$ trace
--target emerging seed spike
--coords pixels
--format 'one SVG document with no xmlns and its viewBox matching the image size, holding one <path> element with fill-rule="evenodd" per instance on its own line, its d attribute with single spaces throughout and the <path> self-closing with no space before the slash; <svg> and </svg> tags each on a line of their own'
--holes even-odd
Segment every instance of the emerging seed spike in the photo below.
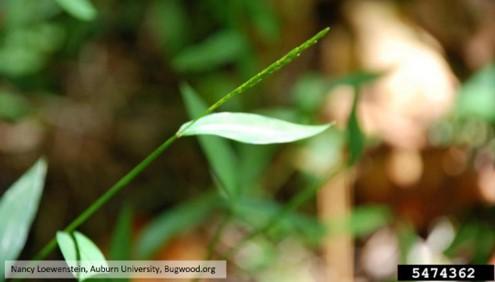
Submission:
<svg viewBox="0 0 495 282">
<path fill-rule="evenodd" d="M 233 97 L 238 95 L 244 92 L 253 87 L 270 75 L 277 71 L 298 57 L 307 49 L 311 47 L 315 44 L 329 32 L 330 28 L 326 27 L 312 37 L 290 51 L 285 55 L 245 82 L 227 94 L 214 104 L 210 106 L 205 114 L 211 113 Z"/>
</svg>

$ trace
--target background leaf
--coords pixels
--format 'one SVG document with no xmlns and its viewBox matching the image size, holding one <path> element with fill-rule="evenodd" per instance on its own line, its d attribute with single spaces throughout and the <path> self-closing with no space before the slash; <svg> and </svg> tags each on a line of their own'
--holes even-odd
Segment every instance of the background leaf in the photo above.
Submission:
<svg viewBox="0 0 495 282">
<path fill-rule="evenodd" d="M 41 159 L 34 164 L 28 171 L 7 190 L 0 201 L 0 261 L 2 265 L 0 268 L 0 280 L 4 280 L 4 270 L 3 263 L 7 260 L 15 260 L 20 253 L 25 243 L 33 220 L 36 214 L 43 189 L 46 173 L 47 166 L 45 161 Z"/>
<path fill-rule="evenodd" d="M 235 170 L 237 162 L 236 156 L 227 140 L 212 136 L 198 136 L 199 143 L 207 158 L 209 163 L 212 168 L 214 173 L 229 195 L 235 195 L 238 190 L 237 174 Z M 191 87 L 187 85 L 183 85 L 181 88 L 182 95 L 190 118 L 194 119 L 199 117 L 206 111 L 207 107 L 206 105 Z"/>
<path fill-rule="evenodd" d="M 110 250 L 109 255 L 110 259 L 117 260 L 125 260 L 130 259 L 131 252 L 132 226 L 133 216 L 132 209 L 127 205 L 121 209 L 113 234 L 110 246 Z"/>
<path fill-rule="evenodd" d="M 245 45 L 245 41 L 243 37 L 239 32 L 232 30 L 226 30 L 213 35 L 201 43 L 187 48 L 181 52 L 173 59 L 172 64 L 178 71 L 185 72 L 198 72 L 211 70 L 219 66 L 236 61 L 244 51 Z"/>
<path fill-rule="evenodd" d="M 348 120 L 347 127 L 347 134 L 349 150 L 349 157 L 348 161 L 349 165 L 355 164 L 360 158 L 364 150 L 365 144 L 365 137 L 363 133 L 359 124 L 357 109 L 357 105 L 359 101 L 360 94 L 358 88 L 357 90 L 357 86 L 354 91 L 353 103 L 350 115 Z"/>
<path fill-rule="evenodd" d="M 216 113 L 205 116 L 201 118 L 191 125 L 191 121 L 183 125 L 179 131 L 179 135 L 215 135 L 245 143 L 256 144 L 264 144 L 285 143 L 292 142 L 313 136 L 319 134 L 331 126 L 329 125 L 304 125 L 292 123 L 285 121 L 253 114 L 245 113 L 234 113 L 224 112 L 222 113 Z"/>
<path fill-rule="evenodd" d="M 107 266 L 107 264 L 104 256 L 97 246 L 88 238 L 84 235 L 76 231 L 71 235 L 70 233 L 59 231 L 57 234 L 57 242 L 64 257 L 68 264 L 75 267 L 76 265 L 85 266 L 89 271 L 91 264 L 87 262 L 101 262 L 101 264 Z M 77 280 L 82 281 L 96 275 L 93 273 L 90 272 L 86 273 L 81 273 Z M 75 273 L 73 274 L 77 277 Z"/>
<path fill-rule="evenodd" d="M 97 12 L 89 0 L 56 0 L 57 3 L 67 12 L 76 18 L 86 21 L 93 20 L 96 16 Z"/>
<path fill-rule="evenodd" d="M 136 253 L 139 258 L 149 258 L 162 246 L 166 244 L 173 236 L 181 232 L 183 232 L 202 222 L 208 217 L 215 207 L 216 207 L 221 203 L 216 193 L 208 193 L 196 198 L 196 199 L 183 203 L 173 209 L 169 210 L 158 216 L 149 224 L 144 228 L 137 241 L 136 248 Z"/>
<path fill-rule="evenodd" d="M 160 0 L 156 1 L 153 1 L 149 8 L 149 22 L 148 26 L 156 38 L 160 45 L 168 54 L 174 54 L 178 51 L 184 48 L 184 46 L 188 43 L 190 35 L 193 31 L 189 28 L 190 21 L 188 20 L 184 2 L 180 0 Z"/>
</svg>

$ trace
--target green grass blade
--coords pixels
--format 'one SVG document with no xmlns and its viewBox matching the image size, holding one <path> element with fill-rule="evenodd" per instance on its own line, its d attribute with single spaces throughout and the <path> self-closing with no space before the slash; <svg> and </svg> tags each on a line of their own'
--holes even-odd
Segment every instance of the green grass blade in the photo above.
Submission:
<svg viewBox="0 0 495 282">
<path fill-rule="evenodd" d="M 115 260 L 127 260 L 131 258 L 131 249 L 133 212 L 130 206 L 126 205 L 121 210 L 117 220 L 115 228 L 113 233 L 111 242 L 110 246 L 109 255 L 110 259 Z"/>
<path fill-rule="evenodd" d="M 237 160 L 231 146 L 228 141 L 217 137 L 209 136 L 198 136 L 199 143 L 207 158 L 209 163 L 212 168 L 214 173 L 226 191 L 227 195 L 232 196 L 238 194 L 238 182 L 236 176 L 237 174 L 235 169 L 236 167 Z M 207 106 L 189 85 L 183 85 L 181 88 L 182 96 L 189 115 L 193 120 L 199 117 L 206 111 Z"/>
<path fill-rule="evenodd" d="M 363 153 L 365 145 L 365 136 L 361 129 L 358 118 L 357 107 L 359 101 L 360 95 L 359 88 L 355 87 L 352 107 L 350 115 L 348 120 L 347 127 L 347 137 L 348 141 L 349 153 L 348 161 L 349 165 L 354 165 L 361 157 Z"/>
</svg>

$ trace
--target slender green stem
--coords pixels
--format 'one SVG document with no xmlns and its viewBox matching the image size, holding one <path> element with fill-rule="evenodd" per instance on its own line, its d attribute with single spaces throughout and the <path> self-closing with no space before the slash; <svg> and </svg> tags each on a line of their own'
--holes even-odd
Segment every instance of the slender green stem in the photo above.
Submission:
<svg viewBox="0 0 495 282">
<path fill-rule="evenodd" d="M 64 231 L 69 232 L 73 231 L 87 220 L 97 211 L 120 191 L 125 187 L 145 169 L 167 149 L 178 137 L 174 135 L 169 138 L 157 148 L 142 161 L 126 174 L 109 189 L 97 199 L 65 228 Z M 33 259 L 40 260 L 46 257 L 50 253 L 51 253 L 56 246 L 56 240 L 54 237 Z"/>
<path fill-rule="evenodd" d="M 170 137 L 130 171 L 119 180 L 68 225 L 64 230 L 68 232 L 73 231 L 86 221 L 104 205 L 131 182 L 135 178 L 143 172 L 148 166 L 168 149 L 171 144 L 181 137 L 179 129 L 174 135 Z M 290 51 L 284 56 L 270 65 L 266 68 L 227 94 L 225 96 L 209 107 L 201 117 L 210 113 L 216 110 L 230 99 L 242 93 L 258 84 L 264 79 L 289 63 L 297 57 L 304 51 L 315 44 L 320 39 L 328 33 L 329 29 L 328 26 L 303 43 Z M 35 256 L 34 259 L 39 260 L 46 258 L 56 247 L 56 239 L 52 238 Z M 194 124 L 199 118 L 193 120 L 190 125 Z"/>
</svg>

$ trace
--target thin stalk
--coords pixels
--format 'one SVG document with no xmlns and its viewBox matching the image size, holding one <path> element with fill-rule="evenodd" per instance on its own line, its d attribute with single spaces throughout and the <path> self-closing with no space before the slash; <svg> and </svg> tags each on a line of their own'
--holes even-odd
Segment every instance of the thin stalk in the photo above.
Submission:
<svg viewBox="0 0 495 282">
<path fill-rule="evenodd" d="M 69 232 L 73 231 L 87 220 L 120 191 L 125 187 L 146 168 L 164 152 L 178 137 L 174 135 L 169 138 L 151 153 L 142 161 L 132 169 L 97 199 L 65 228 L 64 231 Z M 56 246 L 56 238 L 53 238 L 35 255 L 34 260 L 39 260 L 43 259 L 51 253 Z"/>
<path fill-rule="evenodd" d="M 70 233 L 84 223 L 95 213 L 119 192 L 124 189 L 127 185 L 145 170 L 149 165 L 166 151 L 181 135 L 181 131 L 178 130 L 174 135 L 169 138 L 119 180 L 77 217 L 63 230 Z M 290 51 L 285 55 L 267 67 L 227 94 L 207 109 L 205 113 L 191 122 L 190 126 L 196 122 L 200 118 L 214 111 L 224 104 L 230 99 L 244 92 L 258 84 L 267 77 L 283 67 L 298 57 L 301 53 L 315 44 L 329 32 L 328 26 L 303 43 Z M 56 240 L 54 236 L 34 257 L 35 260 L 40 260 L 45 258 L 56 248 Z"/>
</svg>

